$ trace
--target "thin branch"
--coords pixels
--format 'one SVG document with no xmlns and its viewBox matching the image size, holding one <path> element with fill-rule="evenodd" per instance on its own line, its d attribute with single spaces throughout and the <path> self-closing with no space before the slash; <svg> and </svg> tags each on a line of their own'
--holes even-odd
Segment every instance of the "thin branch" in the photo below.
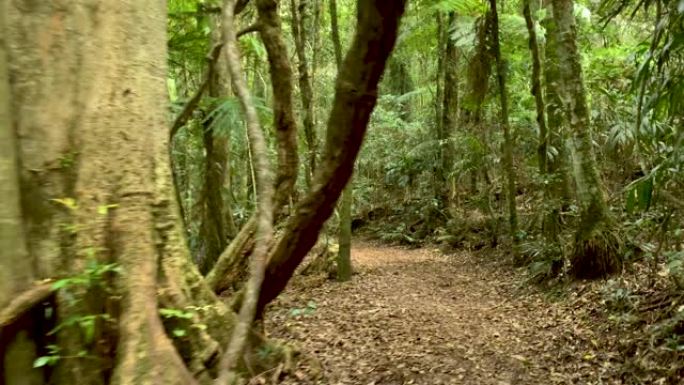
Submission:
<svg viewBox="0 0 684 385">
<path fill-rule="evenodd" d="M 215 69 L 215 65 L 221 52 L 222 44 L 216 44 L 207 56 L 208 64 L 208 70 L 203 81 L 198 89 L 191 99 L 188 102 L 175 120 L 171 128 L 169 135 L 170 140 L 172 140 L 181 127 L 185 125 L 192 115 L 198 106 L 203 94 L 207 90 Z"/>
<path fill-rule="evenodd" d="M 237 38 L 239 38 L 246 34 L 260 31 L 261 27 L 260 23 L 257 22 L 241 30 L 236 34 Z"/>
<path fill-rule="evenodd" d="M 208 70 L 204 79 L 197 91 L 185 106 L 174 122 L 171 128 L 170 135 L 171 140 L 175 136 L 180 128 L 185 125 L 198 106 L 201 99 L 204 93 L 207 89 L 215 71 L 216 63 L 220 55 L 222 44 L 216 44 L 207 56 L 208 66 Z M 249 33 L 259 31 L 260 27 L 259 23 L 256 23 L 236 33 L 238 38 Z"/>
<path fill-rule="evenodd" d="M 249 280 L 246 284 L 246 293 L 230 341 L 220 362 L 219 375 L 216 381 L 217 385 L 232 384 L 236 378 L 234 370 L 247 342 L 247 337 L 256 313 L 257 302 L 263 281 L 269 245 L 273 236 L 273 204 L 274 190 L 266 143 L 255 106 L 245 80 L 241 63 L 234 23 L 235 0 L 226 0 L 223 9 L 223 38 L 226 58 L 234 88 L 243 110 L 247 124 L 247 130 L 253 155 L 255 160 L 256 176 L 256 182 L 258 190 L 257 203 L 257 225 L 254 251 L 252 255 Z"/>
</svg>

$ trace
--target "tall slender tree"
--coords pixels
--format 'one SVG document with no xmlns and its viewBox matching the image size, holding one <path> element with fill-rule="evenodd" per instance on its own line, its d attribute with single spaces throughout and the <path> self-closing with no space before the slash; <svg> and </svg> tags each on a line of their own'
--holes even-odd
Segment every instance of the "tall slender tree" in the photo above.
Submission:
<svg viewBox="0 0 684 385">
<path fill-rule="evenodd" d="M 518 225 L 516 201 L 517 191 L 516 187 L 515 172 L 513 161 L 513 153 L 514 145 L 509 122 L 509 115 L 508 96 L 506 86 L 506 69 L 501 54 L 499 34 L 499 26 L 497 5 L 496 0 L 489 0 L 492 20 L 492 49 L 495 60 L 497 72 L 497 79 L 500 102 L 500 123 L 502 127 L 504 136 L 503 155 L 503 160 L 506 177 L 506 190 L 509 220 L 509 232 L 511 240 L 515 246 L 518 242 Z"/>
<path fill-rule="evenodd" d="M 602 277 L 617 270 L 619 265 L 620 238 L 616 231 L 616 224 L 607 207 L 605 194 L 592 147 L 590 115 L 586 98 L 580 54 L 577 44 L 577 31 L 573 8 L 573 0 L 552 0 L 553 14 L 559 37 L 557 50 L 560 67 L 561 91 L 565 99 L 564 109 L 572 136 L 574 173 L 580 209 L 580 218 L 575 236 L 572 260 L 571 273 L 578 278 L 589 278 Z"/>
<path fill-rule="evenodd" d="M 314 119 L 313 88 L 311 82 L 309 63 L 309 59 L 307 53 L 307 48 L 312 35 L 312 29 L 310 25 L 310 16 L 311 0 L 290 0 L 292 19 L 291 26 L 298 60 L 299 86 L 302 105 L 304 111 L 303 122 L 304 133 L 308 149 L 308 164 L 306 178 L 310 187 L 311 183 L 311 177 L 315 172 L 316 168 L 317 148 L 317 137 L 315 129 Z"/>
<path fill-rule="evenodd" d="M 562 249 L 559 237 L 562 224 L 561 212 L 570 200 L 570 182 L 567 171 L 568 157 L 565 140 L 566 124 L 563 114 L 563 107 L 560 92 L 560 65 L 558 57 L 558 29 L 553 16 L 553 9 L 550 0 L 545 0 L 543 4 L 546 10 L 546 15 L 542 21 L 542 25 L 546 31 L 544 48 L 543 69 L 543 88 L 547 129 L 546 141 L 547 155 L 552 148 L 554 156 L 545 156 L 545 194 L 545 211 L 542 224 L 542 231 L 551 259 L 555 261 L 554 271 L 558 272 L 563 262 Z"/>
<path fill-rule="evenodd" d="M 458 110 L 459 106 L 458 93 L 459 82 L 458 75 L 459 54 L 454 40 L 451 36 L 450 31 L 455 28 L 456 16 L 456 12 L 449 12 L 446 28 L 444 32 L 443 85 L 443 96 L 441 114 L 440 139 L 440 163 L 439 167 L 440 173 L 440 197 L 442 202 L 448 202 L 450 193 L 449 171 L 452 167 L 453 159 L 451 139 L 455 131 L 458 120 Z"/>
<path fill-rule="evenodd" d="M 340 214 L 339 245 L 337 260 L 337 279 L 340 281 L 346 281 L 350 279 L 352 274 L 351 251 L 352 223 L 353 189 L 352 177 L 343 191 L 339 209 Z M 337 13 L 337 4 L 336 0 L 329 0 L 329 11 L 331 22 L 331 34 L 336 65 L 339 72 L 342 66 L 342 47 L 340 37 Z"/>
</svg>

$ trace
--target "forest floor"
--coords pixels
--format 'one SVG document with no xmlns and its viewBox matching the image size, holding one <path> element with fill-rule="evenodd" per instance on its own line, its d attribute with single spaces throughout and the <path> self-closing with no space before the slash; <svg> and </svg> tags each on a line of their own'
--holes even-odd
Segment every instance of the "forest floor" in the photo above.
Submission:
<svg viewBox="0 0 684 385">
<path fill-rule="evenodd" d="M 372 385 L 417 384 L 491 384 L 495 385 L 536 384 L 619 384 L 617 379 L 611 380 L 615 356 L 600 349 L 599 344 L 603 338 L 596 331 L 602 317 L 581 307 L 582 296 L 567 296 L 555 300 L 534 289 L 525 289 L 522 274 L 499 262 L 463 251 L 447 254 L 433 248 L 409 249 L 368 242 L 354 244 L 352 257 L 356 272 L 351 282 L 342 283 L 299 275 L 270 309 L 265 327 L 270 337 L 285 340 L 297 349 L 305 359 L 280 383 L 295 384 L 351 384 Z M 267 383 L 262 379 L 253 383 Z"/>
</svg>

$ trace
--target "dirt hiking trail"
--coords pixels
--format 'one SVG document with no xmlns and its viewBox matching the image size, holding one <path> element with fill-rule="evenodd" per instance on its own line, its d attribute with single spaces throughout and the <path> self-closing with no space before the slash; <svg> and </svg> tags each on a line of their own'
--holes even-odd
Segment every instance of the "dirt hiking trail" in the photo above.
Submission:
<svg viewBox="0 0 684 385">
<path fill-rule="evenodd" d="M 360 384 L 364 385 L 439 384 L 480 384 L 507 385 L 620 383 L 604 378 L 606 356 L 599 360 L 594 349 L 596 339 L 587 319 L 576 319 L 568 300 L 553 302 L 534 292 L 519 289 L 522 277 L 511 270 L 462 251 L 448 255 L 434 249 L 408 249 L 364 242 L 355 244 L 351 255 L 357 273 L 351 282 L 341 283 L 320 280 L 316 286 L 310 277 L 298 277 L 270 310 L 266 325 L 270 337 L 290 339 L 307 359 L 282 384 Z"/>
</svg>

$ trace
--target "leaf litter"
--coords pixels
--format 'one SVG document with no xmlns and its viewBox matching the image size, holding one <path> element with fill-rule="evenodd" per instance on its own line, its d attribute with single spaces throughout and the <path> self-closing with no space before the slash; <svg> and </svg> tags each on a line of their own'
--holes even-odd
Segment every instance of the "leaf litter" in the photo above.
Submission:
<svg viewBox="0 0 684 385">
<path fill-rule="evenodd" d="M 622 384 L 617 368 L 621 358 L 607 346 L 601 325 L 605 320 L 579 291 L 559 300 L 524 286 L 522 274 L 497 261 L 463 251 L 447 254 L 433 248 L 410 249 L 360 241 L 351 252 L 356 273 L 350 282 L 341 283 L 299 275 L 269 309 L 265 323 L 270 338 L 288 341 L 301 354 L 296 368 L 276 379 L 254 378 L 252 383 L 393 385 L 414 384 L 436 385 L 445 384 L 527 385 L 544 384 Z"/>
</svg>

